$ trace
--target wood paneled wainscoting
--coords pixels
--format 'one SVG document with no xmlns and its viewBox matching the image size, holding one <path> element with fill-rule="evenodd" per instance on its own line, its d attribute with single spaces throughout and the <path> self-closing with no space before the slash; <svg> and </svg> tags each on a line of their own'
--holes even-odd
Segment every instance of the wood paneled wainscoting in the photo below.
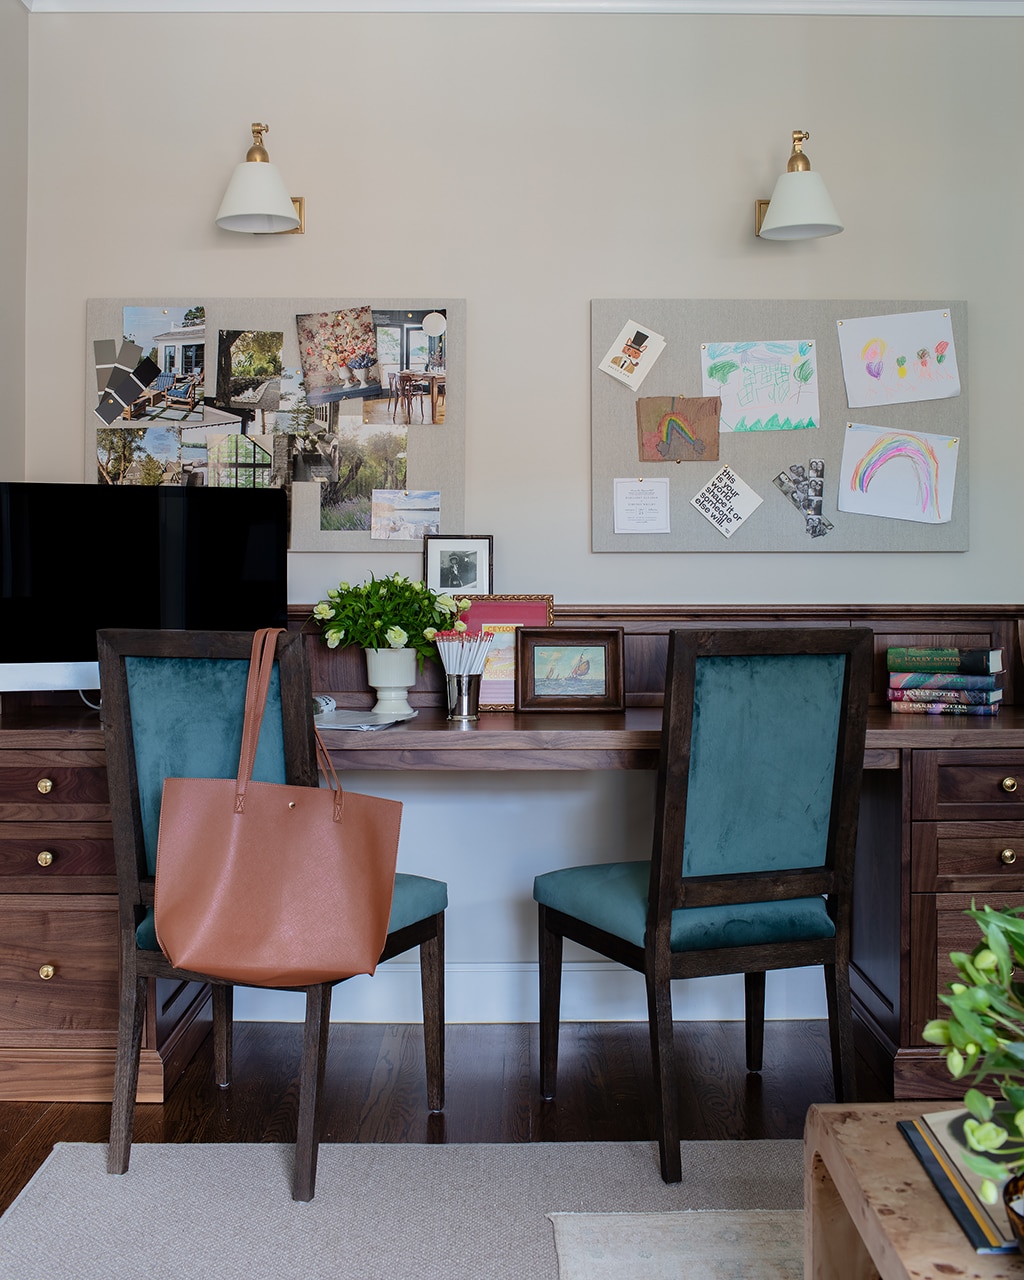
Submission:
<svg viewBox="0 0 1024 1280">
<path fill-rule="evenodd" d="M 555 606 L 555 625 L 581 629 L 622 626 L 625 634 L 626 710 L 620 713 L 487 713 L 470 728 L 454 727 L 443 717 L 440 668 L 429 663 L 410 696 L 418 719 L 380 734 L 333 734 L 332 753 L 344 768 L 453 770 L 650 769 L 656 764 L 668 632 L 675 627 L 871 626 L 875 634 L 876 664 L 861 814 L 854 933 L 854 987 L 860 1051 L 899 1098 L 957 1096 L 935 1051 L 921 1043 L 920 1028 L 938 1011 L 937 992 L 948 977 L 947 952 L 968 943 L 971 924 L 961 913 L 972 895 L 996 903 L 1024 901 L 1024 882 L 1015 863 L 1024 855 L 1024 685 L 1018 636 L 1019 606 L 565 606 Z M 0 723 L 0 1100 L 102 1100 L 110 1097 L 116 1030 L 116 902 L 101 726 L 97 715 L 54 695 L 4 695 Z M 1005 705 L 996 718 L 891 716 L 885 708 L 885 648 L 913 644 L 1003 648 L 1007 665 Z M 192 984 L 159 993 L 146 1034 L 142 1077 L 147 1099 L 159 1100 L 184 1070 L 209 1027 L 206 989 Z M 362 653 L 349 649 L 329 650 L 308 629 L 314 688 L 352 709 L 372 705 Z M 307 629 L 311 606 L 292 606 L 292 629 Z"/>
</svg>

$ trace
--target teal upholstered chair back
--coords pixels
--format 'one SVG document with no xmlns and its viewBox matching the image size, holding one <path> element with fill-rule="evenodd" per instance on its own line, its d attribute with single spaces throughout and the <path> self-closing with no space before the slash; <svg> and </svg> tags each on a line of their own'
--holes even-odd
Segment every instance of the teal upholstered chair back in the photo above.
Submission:
<svg viewBox="0 0 1024 1280">
<path fill-rule="evenodd" d="M 111 812 L 122 928 L 137 930 L 137 945 L 150 950 L 157 946 L 152 924 L 153 883 L 164 777 L 232 777 L 237 776 L 252 633 L 165 631 L 113 629 L 98 632 L 105 753 L 112 800 Z M 262 781 L 317 785 L 317 775 L 308 665 L 301 633 L 284 633 L 278 637 L 274 670 L 252 776 Z"/>
<path fill-rule="evenodd" d="M 238 770 L 248 669 L 248 660 L 130 656 L 124 659 L 147 870 L 155 875 L 157 839 L 163 783 L 166 777 L 234 778 Z M 275 665 L 263 720 L 253 774 L 257 780 L 280 783 L 286 781 L 279 667 Z"/>
<path fill-rule="evenodd" d="M 820 866 L 826 861 L 846 654 L 759 654 L 697 657 L 696 661 L 682 874 L 695 876 Z"/>
<path fill-rule="evenodd" d="M 669 916 L 678 908 L 762 901 L 809 900 L 850 887 L 871 655 L 871 635 L 863 630 L 810 628 L 772 631 L 675 631 L 670 636 L 648 918 L 656 933 L 659 919 L 667 936 Z"/>
</svg>

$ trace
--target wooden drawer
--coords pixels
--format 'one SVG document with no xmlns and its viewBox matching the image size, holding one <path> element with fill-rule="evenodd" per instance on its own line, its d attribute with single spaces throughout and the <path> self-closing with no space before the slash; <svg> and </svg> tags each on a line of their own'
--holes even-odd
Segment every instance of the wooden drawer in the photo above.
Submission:
<svg viewBox="0 0 1024 1280">
<path fill-rule="evenodd" d="M 115 1043 L 118 1002 L 118 929 L 116 897 L 95 895 L 21 895 L 0 896 L 0 1042 L 4 1047 Z M 51 965 L 52 976 L 44 979 L 39 970 Z"/>
<path fill-rule="evenodd" d="M 928 1020 L 942 1015 L 944 1007 L 939 1004 L 938 995 L 958 976 L 948 957 L 951 951 L 971 952 L 981 942 L 981 933 L 976 923 L 964 914 L 976 896 L 978 907 L 988 904 L 995 908 L 1024 905 L 1024 891 L 999 893 L 994 891 L 984 896 L 970 893 L 914 894 L 911 899 L 911 953 L 915 959 L 910 972 L 911 992 L 911 1043 L 921 1044 L 923 1027 Z"/>
<path fill-rule="evenodd" d="M 972 749 L 965 750 L 915 751 L 913 755 L 913 816 L 915 820 L 1024 819 L 1024 751 Z"/>
<path fill-rule="evenodd" d="M 106 823 L 0 823 L 0 893 L 116 893 L 116 877 L 111 827 Z"/>
<path fill-rule="evenodd" d="M 109 819 L 109 796 L 103 751 L 53 750 L 0 751 L 0 819 L 14 821 L 101 821 Z"/>
<path fill-rule="evenodd" d="M 1024 821 L 976 821 L 972 822 L 916 822 L 912 828 L 912 892 L 954 892 L 983 894 L 1024 892 Z"/>
</svg>

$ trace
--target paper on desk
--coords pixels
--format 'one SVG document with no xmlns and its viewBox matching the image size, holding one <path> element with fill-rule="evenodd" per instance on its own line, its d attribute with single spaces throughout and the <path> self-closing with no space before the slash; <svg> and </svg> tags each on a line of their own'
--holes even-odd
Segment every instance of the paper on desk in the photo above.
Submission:
<svg viewBox="0 0 1024 1280">
<path fill-rule="evenodd" d="M 315 725 L 320 730 L 372 731 L 386 728 L 416 716 L 415 710 L 409 715 L 398 717 L 366 711 L 337 709 L 315 716 Z"/>
</svg>

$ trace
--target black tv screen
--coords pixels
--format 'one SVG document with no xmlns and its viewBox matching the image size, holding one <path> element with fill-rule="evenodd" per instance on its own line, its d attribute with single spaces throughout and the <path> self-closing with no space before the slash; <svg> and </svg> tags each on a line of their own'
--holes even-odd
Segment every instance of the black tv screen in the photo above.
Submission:
<svg viewBox="0 0 1024 1280">
<path fill-rule="evenodd" d="M 81 683 L 83 662 L 92 674 L 96 660 L 96 631 L 103 627 L 244 630 L 287 623 L 287 499 L 283 490 L 0 482 L 0 689 L 95 688 Z"/>
</svg>

